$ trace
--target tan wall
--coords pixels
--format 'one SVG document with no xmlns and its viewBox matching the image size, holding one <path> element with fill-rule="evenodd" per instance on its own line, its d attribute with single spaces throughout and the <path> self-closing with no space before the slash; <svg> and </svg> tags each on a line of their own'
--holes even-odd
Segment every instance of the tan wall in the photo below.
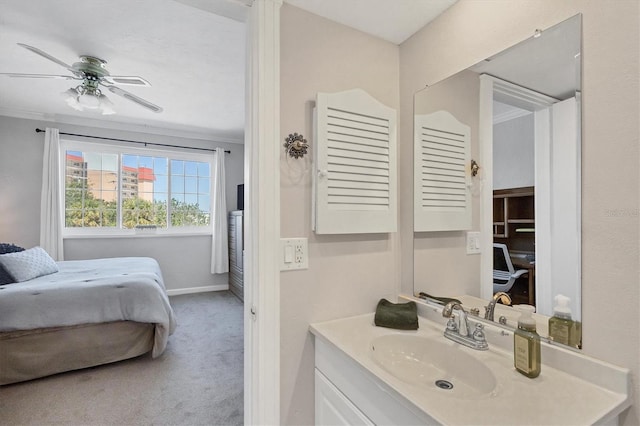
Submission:
<svg viewBox="0 0 640 426">
<path fill-rule="evenodd" d="M 483 0 L 461 0 L 436 20 L 400 46 L 401 137 L 400 170 L 411 170 L 411 140 L 413 94 L 424 87 L 462 70 L 532 35 L 537 28 L 547 28 L 578 13 L 583 13 L 583 109 L 582 200 L 583 218 L 582 231 L 584 353 L 632 369 L 635 405 L 623 415 L 624 424 L 633 425 L 640 424 L 640 364 L 639 218 L 640 175 L 638 171 L 639 149 L 639 89 L 638 85 L 640 1 L 634 0 Z M 478 272 L 475 268 L 459 268 L 465 256 L 463 236 L 445 236 L 440 238 L 429 266 L 435 272 L 446 270 L 453 278 L 451 282 L 462 284 L 469 275 Z M 407 223 L 411 206 L 411 190 L 407 189 L 400 197 L 403 226 L 403 270 L 410 262 L 412 249 L 408 240 L 411 231 Z M 403 291 L 411 291 L 412 276 L 403 273 L 402 285 Z M 401 188 L 412 182 L 409 171 L 401 176 Z"/>
<path fill-rule="evenodd" d="M 310 323 L 373 311 L 379 298 L 394 296 L 397 292 L 399 250 L 397 244 L 397 234 L 377 234 L 330 236 L 316 236 L 311 230 L 311 155 L 305 156 L 303 160 L 286 159 L 283 153 L 281 160 L 281 237 L 309 237 L 309 270 L 282 272 L 281 282 L 281 424 L 313 424 L 314 405 L 313 390 L 314 348 L 308 329 Z M 312 128 L 312 107 L 317 92 L 335 92 L 360 87 L 386 105 L 397 109 L 399 105 L 398 72 L 399 50 L 396 46 L 285 4 L 281 8 L 281 131 L 283 138 L 293 132 L 302 133 L 313 145 Z"/>
</svg>

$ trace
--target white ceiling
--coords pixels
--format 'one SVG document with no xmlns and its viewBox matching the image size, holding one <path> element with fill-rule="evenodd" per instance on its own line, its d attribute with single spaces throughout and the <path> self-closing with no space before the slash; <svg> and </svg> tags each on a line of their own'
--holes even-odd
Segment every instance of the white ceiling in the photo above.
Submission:
<svg viewBox="0 0 640 426">
<path fill-rule="evenodd" d="M 351 27 L 399 45 L 424 26 L 454 4 L 458 0 L 285 0 L 285 2 L 331 20 Z"/>
<path fill-rule="evenodd" d="M 67 106 L 61 93 L 78 84 L 74 81 L 58 79 L 41 79 L 0 77 L 0 114 L 70 123 L 156 132 L 160 129 L 171 130 L 183 135 L 241 142 L 244 134 L 245 42 L 245 21 L 250 0 L 0 0 L 0 73 L 69 74 L 64 68 L 17 45 L 22 42 L 40 49 L 68 64 L 77 63 L 79 55 L 91 55 L 107 60 L 107 70 L 113 75 L 131 75 L 143 77 L 151 83 L 151 87 L 121 86 L 126 90 L 164 108 L 162 113 L 154 113 L 107 91 L 105 93 L 114 104 L 115 115 L 106 116 L 86 111 L 76 111 Z M 458 0 L 284 0 L 293 5 L 392 42 L 399 44 Z"/>
</svg>

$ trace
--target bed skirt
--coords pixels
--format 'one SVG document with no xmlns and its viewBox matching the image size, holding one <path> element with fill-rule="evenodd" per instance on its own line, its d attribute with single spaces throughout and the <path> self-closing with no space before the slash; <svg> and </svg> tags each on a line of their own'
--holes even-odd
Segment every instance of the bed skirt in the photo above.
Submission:
<svg viewBox="0 0 640 426">
<path fill-rule="evenodd" d="M 153 348 L 155 325 L 130 321 L 113 322 L 62 327 L 47 328 L 23 331 L 4 332 L 0 333 L 0 385 L 14 383 L 46 376 L 62 372 L 85 368 L 118 361 L 138 356 L 148 352 Z"/>
</svg>

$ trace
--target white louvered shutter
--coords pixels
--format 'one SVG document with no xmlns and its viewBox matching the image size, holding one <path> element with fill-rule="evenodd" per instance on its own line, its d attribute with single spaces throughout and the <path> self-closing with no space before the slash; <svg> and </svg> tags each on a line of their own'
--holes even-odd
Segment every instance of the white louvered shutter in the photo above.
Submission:
<svg viewBox="0 0 640 426">
<path fill-rule="evenodd" d="M 452 115 L 444 110 L 424 115 L 415 115 L 414 121 L 414 232 L 466 230 L 471 229 L 471 199 L 468 187 L 470 176 L 470 127 L 460 122 Z"/>
<path fill-rule="evenodd" d="M 396 154 L 396 111 L 382 104 L 361 89 L 356 89 L 332 94 L 317 93 L 315 117 L 314 164 L 314 231 L 319 234 L 378 233 L 396 232 L 397 228 L 397 177 Z"/>
</svg>

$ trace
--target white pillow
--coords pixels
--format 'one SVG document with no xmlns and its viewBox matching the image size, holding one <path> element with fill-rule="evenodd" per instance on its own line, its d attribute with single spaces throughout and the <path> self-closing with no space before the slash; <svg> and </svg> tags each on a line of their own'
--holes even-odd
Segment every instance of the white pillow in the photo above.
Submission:
<svg viewBox="0 0 640 426">
<path fill-rule="evenodd" d="M 18 283 L 42 276 L 58 272 L 58 267 L 56 263 L 48 254 L 45 250 L 40 247 L 36 247 L 19 252 L 11 253 L 0 255 L 0 263 L 6 270 Z"/>
</svg>

